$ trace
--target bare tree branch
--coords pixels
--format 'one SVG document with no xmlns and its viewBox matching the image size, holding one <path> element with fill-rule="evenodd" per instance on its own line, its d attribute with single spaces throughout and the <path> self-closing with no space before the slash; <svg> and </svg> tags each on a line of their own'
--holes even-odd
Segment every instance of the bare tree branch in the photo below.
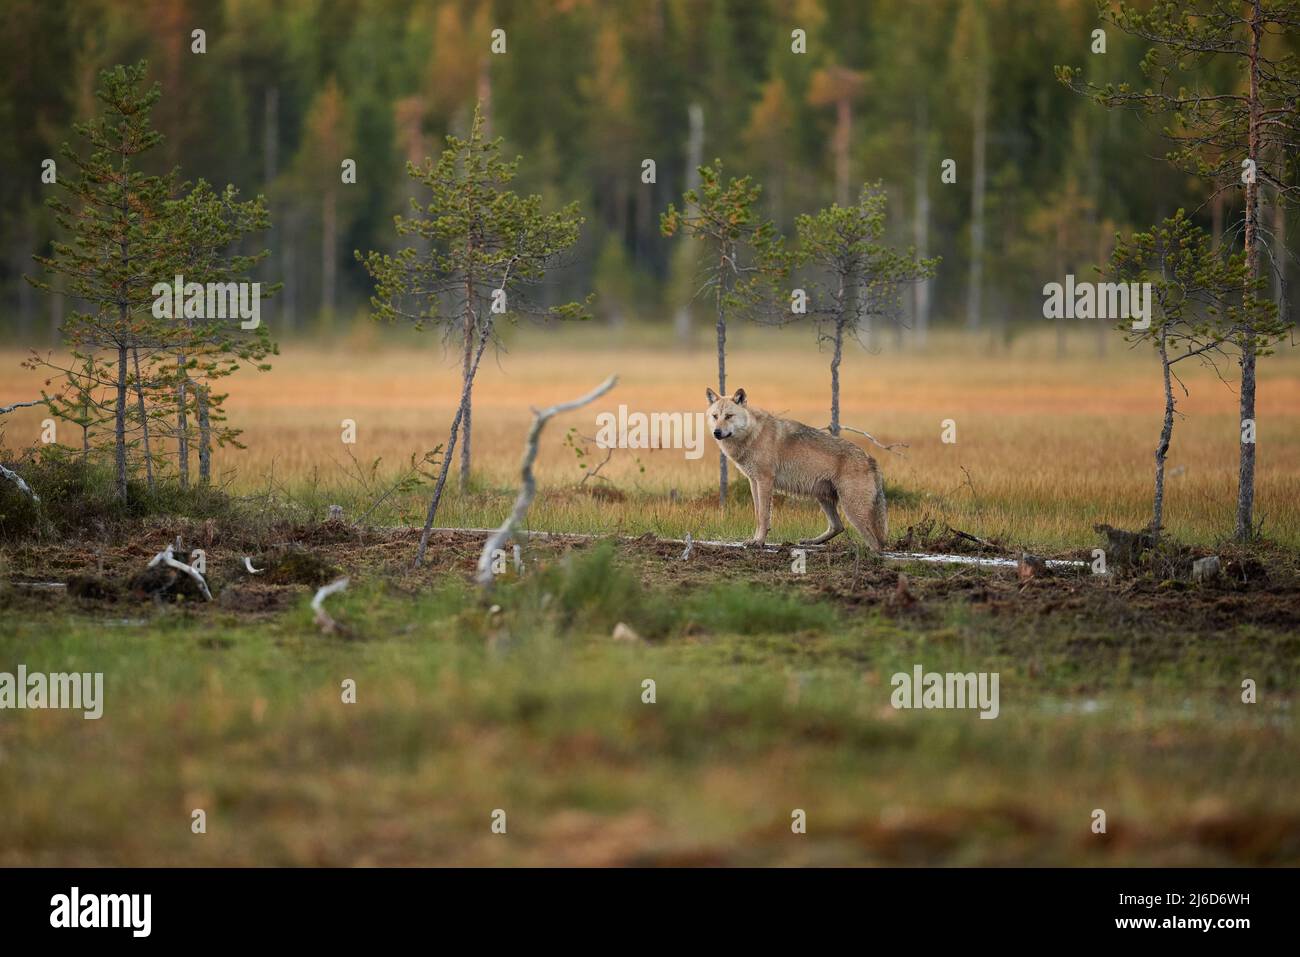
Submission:
<svg viewBox="0 0 1300 957">
<path fill-rule="evenodd" d="M 543 428 L 549 420 L 557 415 L 588 404 L 611 390 L 617 384 L 617 375 L 611 375 L 598 387 L 580 398 L 541 410 L 534 409 L 534 420 L 526 439 L 524 456 L 521 467 L 521 489 L 511 512 L 505 521 L 486 541 L 479 558 L 476 582 L 486 588 L 493 582 L 492 554 L 511 538 L 515 530 L 523 521 L 536 493 L 536 484 L 532 469 L 538 450 L 538 442 Z"/>
<path fill-rule="evenodd" d="M 905 443 L 895 443 L 887 445 L 881 443 L 872 435 L 862 430 L 849 426 L 841 424 L 840 426 L 841 430 L 855 433 L 863 436 L 878 447 L 886 451 L 896 452 L 895 454 L 903 455 L 905 453 L 894 451 L 900 448 L 905 449 L 911 447 Z"/>
<path fill-rule="evenodd" d="M 201 574 L 190 565 L 184 563 L 174 558 L 174 551 L 175 545 L 169 544 L 166 549 L 156 555 L 149 563 L 147 567 L 151 568 L 161 563 L 183 572 L 191 577 L 197 584 L 205 599 L 209 602 L 213 600 L 209 587 Z"/>
<path fill-rule="evenodd" d="M 7 406 L 0 407 L 0 415 L 9 413 L 19 408 L 32 407 L 45 404 L 44 400 L 35 400 L 31 401 L 17 402 Z"/>
<path fill-rule="evenodd" d="M 0 476 L 14 483 L 20 492 L 28 498 L 33 504 L 39 505 L 41 500 L 20 475 L 16 472 L 0 464 Z"/>
</svg>

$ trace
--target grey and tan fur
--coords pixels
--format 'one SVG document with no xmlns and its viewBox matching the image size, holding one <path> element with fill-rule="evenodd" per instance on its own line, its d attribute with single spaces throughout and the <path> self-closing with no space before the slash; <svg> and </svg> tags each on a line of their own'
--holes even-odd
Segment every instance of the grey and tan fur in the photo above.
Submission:
<svg viewBox="0 0 1300 957">
<path fill-rule="evenodd" d="M 887 532 L 887 512 L 882 478 L 875 459 L 855 444 L 821 429 L 778 417 L 748 404 L 745 390 L 739 388 L 731 398 L 721 398 L 710 387 L 706 392 L 709 401 L 708 422 L 721 449 L 749 480 L 758 523 L 752 544 L 763 545 L 769 532 L 773 491 L 809 496 L 818 501 L 829 522 L 824 534 L 799 544 L 820 544 L 832 539 L 844 529 L 837 510 L 842 506 L 848 521 L 875 551 L 883 548 Z"/>
</svg>

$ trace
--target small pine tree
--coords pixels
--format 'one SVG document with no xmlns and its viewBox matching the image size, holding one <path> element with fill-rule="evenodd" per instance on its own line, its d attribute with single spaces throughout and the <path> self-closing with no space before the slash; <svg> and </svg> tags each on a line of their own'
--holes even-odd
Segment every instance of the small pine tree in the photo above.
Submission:
<svg viewBox="0 0 1300 957">
<path fill-rule="evenodd" d="M 1140 64 L 1146 82 L 1139 90 L 1126 83 L 1099 85 L 1085 81 L 1083 70 L 1058 65 L 1057 79 L 1107 108 L 1135 110 L 1170 120 L 1163 133 L 1172 143 L 1166 159 L 1178 170 L 1207 179 L 1217 192 L 1241 190 L 1243 204 L 1241 232 L 1250 290 L 1263 270 L 1269 247 L 1282 245 L 1260 218 L 1261 194 L 1267 188 L 1278 203 L 1300 204 L 1300 185 L 1287 175 L 1296 167 L 1295 129 L 1300 128 L 1300 64 L 1285 44 L 1274 42 L 1300 25 L 1300 0 L 1249 0 L 1229 5 L 1216 0 L 1165 0 L 1152 4 L 1099 4 L 1099 17 L 1150 45 Z M 1252 538 L 1256 450 L 1253 427 L 1256 417 L 1257 360 L 1272 337 L 1269 329 L 1257 329 L 1246 322 L 1237 331 L 1236 346 L 1240 375 L 1239 404 L 1240 429 L 1235 538 L 1243 542 Z M 1209 78 L 1220 63 L 1242 79 L 1217 89 Z"/>
<path fill-rule="evenodd" d="M 815 321 L 820 342 L 832 345 L 830 433 L 840 434 L 840 384 L 839 373 L 846 336 L 858 337 L 864 321 L 879 317 L 899 323 L 902 319 L 901 291 L 906 285 L 934 277 L 939 257 L 918 259 L 913 248 L 899 251 L 883 242 L 886 223 L 887 196 L 880 183 L 864 185 L 856 205 L 844 207 L 834 204 L 810 215 L 800 215 L 796 221 L 798 246 L 793 258 L 798 265 L 812 268 L 813 274 L 808 292 L 809 314 Z"/>
<path fill-rule="evenodd" d="M 268 253 L 231 253 L 250 233 L 270 227 L 263 199 L 242 203 L 232 186 L 218 194 L 202 180 L 192 188 L 179 183 L 178 170 L 157 177 L 138 169 L 139 157 L 160 144 L 163 136 L 151 128 L 150 114 L 162 94 L 158 83 L 144 89 L 147 62 L 103 71 L 97 96 L 105 108 L 102 116 L 73 128 L 92 145 L 91 155 L 84 159 L 65 143 L 62 153 L 79 175 L 58 181 L 78 205 L 59 199 L 49 201 L 61 226 L 72 236 L 71 242 L 54 242 L 50 255 L 33 257 L 49 272 L 66 276 L 65 290 L 90 304 L 90 311 L 72 313 L 62 331 L 73 358 L 69 366 L 33 353 L 26 365 L 55 372 L 63 380 L 58 391 L 44 396 L 54 414 L 82 428 L 83 454 L 111 442 L 118 498 L 126 499 L 130 456 L 138 447 L 150 487 L 162 450 L 150 440 L 169 436 L 177 441 L 182 483 L 188 481 L 190 411 L 199 424 L 200 479 L 209 480 L 212 445 L 237 444 L 238 431 L 224 425 L 223 395 L 212 393 L 209 383 L 233 373 L 243 361 L 259 362 L 275 350 L 265 326 L 243 331 L 238 317 L 159 314 L 154 286 L 182 275 L 187 283 L 239 283 Z M 111 439 L 101 439 L 105 416 L 112 416 Z M 34 285 L 53 292 L 49 282 L 32 279 Z M 174 409 L 176 426 L 168 424 Z"/>
<path fill-rule="evenodd" d="M 264 372 L 270 368 L 265 358 L 279 352 L 265 323 L 246 330 L 238 316 L 184 315 L 177 310 L 170 354 L 159 355 L 156 379 L 174 403 L 175 417 L 164 431 L 176 441 L 179 480 L 183 488 L 189 484 L 190 443 L 196 432 L 200 483 L 210 482 L 212 449 L 229 445 L 239 447 L 240 430 L 227 425 L 223 405 L 226 394 L 213 392 L 212 384 L 233 374 L 245 362 Z M 248 254 L 238 252 L 252 235 L 271 227 L 264 197 L 241 202 L 238 191 L 230 184 L 220 193 L 200 179 L 184 197 L 168 205 L 169 234 L 187 282 L 226 284 L 248 282 L 255 267 L 270 254 L 265 248 Z M 281 287 L 278 283 L 260 287 L 260 297 L 268 298 Z"/>
<path fill-rule="evenodd" d="M 510 188 L 519 163 L 500 160 L 501 139 L 486 139 L 482 113 L 477 109 L 468 140 L 450 136 L 437 163 L 428 157 L 423 165 L 407 164 L 407 175 L 430 191 L 424 203 L 412 198 L 412 217 L 395 216 L 397 235 L 417 237 L 420 247 L 408 246 L 391 255 L 373 251 L 355 255 L 376 283 L 371 302 L 376 319 L 410 322 L 417 330 L 432 325 L 461 340 L 462 391 L 428 512 L 415 564 L 422 561 L 460 432 L 462 486 L 469 481 L 473 381 L 484 349 L 495 338 L 496 318 L 523 314 L 559 320 L 587 318 L 582 303 L 545 306 L 533 297 L 551 269 L 562 264 L 576 243 L 583 220 L 574 202 L 552 213 L 543 212 L 541 195 L 520 196 Z"/>
<path fill-rule="evenodd" d="M 57 181 L 78 207 L 59 197 L 48 201 L 60 226 L 70 234 L 71 242 L 54 241 L 50 255 L 33 257 L 46 271 L 64 276 L 64 292 L 90 305 L 88 310 L 71 313 L 62 330 L 73 357 L 72 367 L 60 367 L 34 354 L 28 365 L 47 367 L 65 376 L 65 389 L 46 398 L 54 414 L 89 427 L 88 404 L 113 408 L 112 447 L 117 497 L 127 499 L 129 451 L 148 434 L 150 419 L 138 363 L 166 346 L 173 330 L 152 316 L 154 277 L 171 274 L 174 265 L 173 250 L 165 238 L 166 206 L 176 186 L 176 174 L 147 175 L 138 167 L 139 157 L 159 145 L 163 137 L 150 126 L 150 114 L 161 95 L 159 84 L 143 89 L 147 66 L 143 61 L 132 66 L 120 66 L 101 72 L 96 97 L 103 106 L 103 115 L 73 128 L 92 147 L 89 157 L 81 157 L 66 143 L 60 153 L 77 174 Z M 129 395 L 134 383 L 140 421 L 130 428 Z M 39 288 L 54 292 L 48 281 L 28 279 Z"/>
<path fill-rule="evenodd" d="M 781 237 L 770 220 L 760 217 L 757 207 L 762 188 L 748 176 L 723 183 L 721 159 L 712 164 L 699 167 L 700 185 L 685 192 L 681 211 L 672 203 L 661 217 L 661 233 L 670 238 L 680 231 L 704 244 L 705 249 L 700 258 L 700 290 L 712 288 L 714 301 L 719 395 L 726 395 L 726 342 L 728 314 L 758 318 L 774 314 L 778 284 L 789 272 Z M 719 454 L 719 501 L 725 507 L 729 469 L 725 454 Z"/>
<path fill-rule="evenodd" d="M 1174 367 L 1192 358 L 1217 368 L 1216 362 L 1248 327 L 1257 338 L 1257 354 L 1267 355 L 1270 343 L 1284 331 L 1277 321 L 1277 305 L 1256 295 L 1262 282 L 1251 276 L 1246 252 L 1222 257 L 1213 248 L 1211 237 L 1188 220 L 1181 209 L 1152 229 L 1119 239 L 1110 259 L 1109 273 L 1122 283 L 1151 283 L 1151 313 L 1149 327 L 1135 330 L 1130 319 L 1118 326 L 1132 342 L 1150 341 L 1161 361 L 1164 407 L 1160 438 L 1155 451 L 1154 497 L 1150 530 L 1154 540 L 1160 535 L 1164 519 L 1165 468 L 1177 409 L 1175 382 L 1187 396 L 1188 390 Z"/>
</svg>

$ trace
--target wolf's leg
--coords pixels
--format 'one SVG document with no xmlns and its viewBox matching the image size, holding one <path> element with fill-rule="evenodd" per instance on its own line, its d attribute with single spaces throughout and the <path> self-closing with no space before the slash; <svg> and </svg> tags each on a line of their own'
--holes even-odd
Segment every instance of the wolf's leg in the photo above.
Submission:
<svg viewBox="0 0 1300 957">
<path fill-rule="evenodd" d="M 883 550 L 887 535 L 887 512 L 882 479 L 873 462 L 869 467 L 845 476 L 836 487 L 848 521 L 863 537 L 871 548 L 877 551 Z"/>
<path fill-rule="evenodd" d="M 814 495 L 827 518 L 828 524 L 826 531 L 816 538 L 801 540 L 798 544 L 805 545 L 817 545 L 822 544 L 834 538 L 842 532 L 844 528 L 839 516 L 837 506 L 838 499 L 833 486 L 826 482 L 826 488 L 819 486 L 814 491 Z"/>
<path fill-rule="evenodd" d="M 773 480 L 759 477 L 750 478 L 751 492 L 755 507 L 757 525 L 755 533 L 751 543 L 760 546 L 764 544 L 770 527 L 770 517 L 772 501 Z"/>
</svg>

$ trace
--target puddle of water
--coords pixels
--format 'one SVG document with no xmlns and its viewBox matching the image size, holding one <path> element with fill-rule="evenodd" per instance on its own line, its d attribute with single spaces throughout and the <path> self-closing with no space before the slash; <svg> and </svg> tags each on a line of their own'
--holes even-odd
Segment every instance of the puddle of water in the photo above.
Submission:
<svg viewBox="0 0 1300 957">
<path fill-rule="evenodd" d="M 935 553 L 914 553 L 882 552 L 882 558 L 894 561 L 911 561 L 1003 568 L 1017 568 L 1018 560 L 1009 558 Z M 516 534 L 527 537 L 548 538 L 595 539 L 603 536 L 584 533 L 568 533 L 522 530 Z M 746 542 L 694 539 L 693 545 L 742 549 L 748 547 Z M 1088 562 L 1077 560 L 1046 560 L 1048 568 L 1076 569 L 1087 567 Z M 790 543 L 778 546 L 770 544 L 764 546 L 763 551 L 771 553 L 781 552 L 791 548 L 802 548 L 821 551 L 823 545 L 800 545 Z M 433 531 L 491 534 L 495 530 L 472 528 L 440 528 Z M 685 539 L 660 539 L 664 542 L 685 545 Z M 623 536 L 624 541 L 635 541 L 633 537 Z"/>
<path fill-rule="evenodd" d="M 972 565 L 986 567 L 1001 567 L 1014 568 L 1018 566 L 1018 561 L 1014 559 L 994 557 L 930 553 L 907 553 L 885 552 L 881 556 L 889 560 Z M 1084 568 L 1089 563 L 1079 560 L 1047 560 L 1046 565 L 1051 568 Z"/>
</svg>

